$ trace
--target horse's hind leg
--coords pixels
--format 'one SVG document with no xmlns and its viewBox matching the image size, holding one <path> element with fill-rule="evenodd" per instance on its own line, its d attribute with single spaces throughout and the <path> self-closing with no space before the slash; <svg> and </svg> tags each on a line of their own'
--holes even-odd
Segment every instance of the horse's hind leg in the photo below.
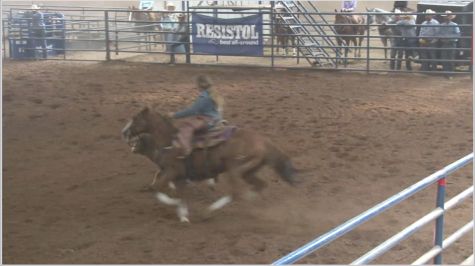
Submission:
<svg viewBox="0 0 475 266">
<path fill-rule="evenodd" d="M 359 38 L 358 51 L 358 57 L 361 57 L 361 51 L 362 47 L 363 37 L 361 37 Z M 369 50 L 366 51 L 369 53 Z"/>
<path fill-rule="evenodd" d="M 242 175 L 244 181 L 253 186 L 253 187 L 256 192 L 260 192 L 267 186 L 266 182 L 265 182 L 260 179 L 255 175 L 262 165 L 260 164 L 259 164 L 253 168 Z"/>
<path fill-rule="evenodd" d="M 232 200 L 238 196 L 241 179 L 245 177 L 246 173 L 252 174 L 262 165 L 263 161 L 262 162 L 263 156 L 257 155 L 252 157 L 237 158 L 235 163 L 227 174 L 226 179 L 228 183 L 228 187 L 229 191 L 228 195 L 222 197 L 209 206 L 207 210 L 211 212 L 220 209 L 226 205 L 232 202 Z M 252 180 L 251 177 L 252 182 L 256 185 L 258 181 Z M 262 187 L 264 186 L 262 183 L 258 185 Z"/>
<path fill-rule="evenodd" d="M 249 190 L 244 196 L 248 199 L 253 199 L 258 195 L 255 193 L 260 193 L 266 186 L 267 188 L 267 183 L 255 176 L 255 171 L 250 171 L 252 172 L 246 173 L 243 177 L 244 181 L 245 181 L 253 187 L 253 190 Z"/>
</svg>

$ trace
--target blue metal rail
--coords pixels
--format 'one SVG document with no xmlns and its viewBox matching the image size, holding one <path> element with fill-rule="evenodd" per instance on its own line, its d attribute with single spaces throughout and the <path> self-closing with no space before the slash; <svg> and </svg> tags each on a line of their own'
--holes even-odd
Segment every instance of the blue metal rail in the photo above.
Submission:
<svg viewBox="0 0 475 266">
<path fill-rule="evenodd" d="M 357 227 L 388 209 L 394 206 L 427 187 L 435 182 L 439 182 L 437 207 L 443 209 L 444 206 L 445 178 L 449 175 L 473 161 L 474 154 L 472 153 L 449 165 L 411 186 L 382 202 L 378 204 L 357 216 L 340 225 L 328 232 L 285 256 L 274 262 L 273 265 L 284 265 L 291 264 L 303 258 L 309 254 L 326 245 Z M 436 231 L 436 235 L 440 235 L 440 237 L 436 237 L 436 245 L 440 245 L 442 248 L 442 233 L 438 225 Z M 442 212 L 438 218 L 443 217 L 443 210 Z M 438 220 L 442 223 L 443 223 L 443 220 Z"/>
</svg>

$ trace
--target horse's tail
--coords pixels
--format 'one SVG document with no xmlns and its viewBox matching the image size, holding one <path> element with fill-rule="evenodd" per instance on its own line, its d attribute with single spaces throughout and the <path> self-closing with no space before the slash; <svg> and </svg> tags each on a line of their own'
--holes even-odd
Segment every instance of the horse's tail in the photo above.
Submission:
<svg viewBox="0 0 475 266">
<path fill-rule="evenodd" d="M 295 182 L 294 176 L 296 171 L 291 162 L 289 157 L 282 151 L 271 143 L 267 143 L 267 162 L 279 175 L 283 180 L 294 186 Z"/>
</svg>

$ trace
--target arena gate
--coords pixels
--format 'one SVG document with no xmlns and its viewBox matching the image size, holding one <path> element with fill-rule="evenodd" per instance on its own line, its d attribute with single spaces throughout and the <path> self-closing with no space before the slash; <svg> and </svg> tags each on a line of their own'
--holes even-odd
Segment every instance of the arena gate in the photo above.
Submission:
<svg viewBox="0 0 475 266">
<path fill-rule="evenodd" d="M 177 54 L 177 63 L 216 65 L 223 66 L 227 65 L 234 66 L 239 65 L 252 66 L 376 72 L 404 72 L 435 73 L 431 71 L 423 71 L 419 69 L 419 64 L 428 59 L 412 58 L 413 70 L 404 70 L 404 63 L 401 69 L 390 69 L 390 59 L 383 56 L 387 48 L 382 45 L 380 38 L 396 38 L 396 35 L 379 36 L 378 27 L 383 25 L 374 23 L 375 12 L 351 13 L 365 17 L 365 31 L 361 57 L 354 57 L 352 52 L 345 57 L 341 50 L 347 48 L 344 44 L 336 45 L 336 39 L 340 37 L 356 37 L 361 36 L 356 34 L 337 35 L 334 27 L 343 25 L 334 23 L 335 15 L 340 12 L 328 12 L 318 9 L 318 1 L 260 1 L 252 6 L 245 1 L 182 1 L 174 12 L 165 12 L 158 3 L 154 5 L 160 10 L 138 11 L 152 13 L 159 17 L 172 13 L 186 15 L 186 23 L 190 33 L 196 24 L 193 18 L 196 14 L 223 20 L 257 15 L 263 18 L 261 34 L 263 38 L 262 51 L 259 55 L 197 53 L 194 35 L 186 41 L 173 40 L 177 35 L 163 28 L 173 22 L 142 20 L 131 20 L 128 8 L 110 8 L 43 6 L 42 11 L 49 14 L 63 14 L 64 32 L 58 32 L 59 36 L 54 36 L 51 31 L 46 38 L 47 42 L 64 42 L 64 46 L 48 46 L 48 60 L 122 60 L 159 63 L 170 63 L 170 54 Z M 438 74 L 465 74 L 472 73 L 471 55 L 472 29 L 471 18 L 474 11 L 446 4 L 437 12 L 438 17 L 443 14 L 442 9 L 450 9 L 457 17 L 462 34 L 459 38 L 459 46 L 455 49 L 457 54 L 464 55 L 453 60 L 435 60 Z M 27 35 L 16 35 L 18 15 L 28 11 L 27 6 L 4 5 L 4 39 L 4 49 L 17 50 L 19 45 L 31 42 L 34 38 Z M 295 41 L 290 46 L 295 49 L 296 54 L 281 54 L 276 51 L 280 48 L 279 37 L 287 37 Z M 441 70 L 443 63 L 454 63 L 454 70 L 448 73 Z M 277 27 L 285 27 L 289 31 L 284 33 L 276 33 Z M 388 48 L 393 51 L 402 51 L 403 47 L 395 46 Z M 410 15 L 424 16 L 422 9 Z M 15 52 L 4 53 L 14 58 L 19 58 Z M 427 47 L 414 47 L 413 51 L 422 51 Z M 432 48 L 440 52 L 445 48 Z M 28 47 L 29 51 L 40 49 Z M 171 53 L 172 46 L 178 49 Z"/>
<path fill-rule="evenodd" d="M 436 203 L 436 209 L 427 214 L 401 231 L 351 263 L 351 265 L 361 265 L 369 263 L 386 252 L 399 243 L 419 230 L 425 225 L 435 220 L 435 234 L 434 247 L 412 263 L 411 265 L 422 265 L 434 258 L 433 264 L 442 264 L 442 252 L 446 249 L 458 239 L 473 229 L 474 224 L 473 219 L 454 233 L 444 240 L 444 217 L 446 212 L 460 203 L 465 199 L 473 196 L 474 190 L 473 185 L 446 202 L 445 201 L 446 178 L 452 173 L 461 168 L 473 162 L 473 152 L 400 192 L 351 219 L 274 262 L 273 265 L 280 265 L 293 264 L 313 252 L 314 252 L 366 222 L 431 185 L 437 182 L 438 185 Z M 463 264 L 468 265 L 473 265 L 473 253 Z"/>
</svg>

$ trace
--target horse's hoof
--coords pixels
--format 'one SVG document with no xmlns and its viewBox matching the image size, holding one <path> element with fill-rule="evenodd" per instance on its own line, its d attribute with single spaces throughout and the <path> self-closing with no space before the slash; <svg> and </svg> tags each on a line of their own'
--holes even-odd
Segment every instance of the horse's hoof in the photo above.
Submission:
<svg viewBox="0 0 475 266">
<path fill-rule="evenodd" d="M 189 225 L 190 221 L 187 217 L 180 217 L 180 222 L 183 223 L 188 223 Z"/>
</svg>

